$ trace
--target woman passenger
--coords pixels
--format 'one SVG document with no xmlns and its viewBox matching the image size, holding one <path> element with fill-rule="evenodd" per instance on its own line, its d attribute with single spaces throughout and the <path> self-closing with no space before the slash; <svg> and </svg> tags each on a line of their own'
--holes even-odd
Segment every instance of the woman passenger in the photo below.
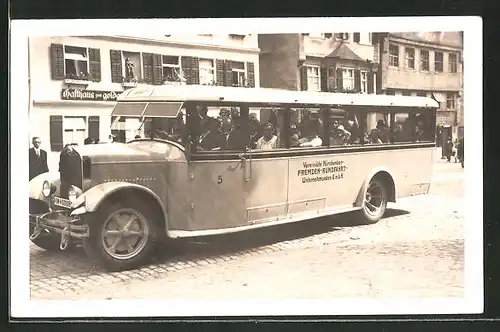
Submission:
<svg viewBox="0 0 500 332">
<path fill-rule="evenodd" d="M 274 129 L 272 124 L 268 122 L 263 129 L 263 136 L 257 140 L 256 147 L 256 149 L 261 150 L 269 150 L 276 149 L 277 147 L 277 136 L 272 133 Z"/>
</svg>

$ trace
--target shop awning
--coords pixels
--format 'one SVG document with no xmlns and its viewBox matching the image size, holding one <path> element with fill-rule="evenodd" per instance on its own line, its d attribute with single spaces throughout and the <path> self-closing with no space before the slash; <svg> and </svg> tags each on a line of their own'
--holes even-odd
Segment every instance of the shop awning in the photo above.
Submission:
<svg viewBox="0 0 500 332">
<path fill-rule="evenodd" d="M 342 43 L 331 53 L 324 58 L 338 58 L 348 60 L 361 61 L 365 61 L 350 49 L 349 47 Z"/>
<path fill-rule="evenodd" d="M 137 117 L 141 117 L 145 108 L 147 104 L 146 102 L 118 102 L 113 110 L 111 114 L 113 116 L 124 116 Z"/>
<path fill-rule="evenodd" d="M 176 118 L 178 115 L 183 104 L 182 102 L 150 102 L 147 106 L 143 115 L 145 117 L 151 117 L 172 118 Z"/>
<path fill-rule="evenodd" d="M 446 97 L 445 93 L 437 92 L 433 92 L 433 96 L 438 102 L 442 103 L 446 102 Z"/>
</svg>

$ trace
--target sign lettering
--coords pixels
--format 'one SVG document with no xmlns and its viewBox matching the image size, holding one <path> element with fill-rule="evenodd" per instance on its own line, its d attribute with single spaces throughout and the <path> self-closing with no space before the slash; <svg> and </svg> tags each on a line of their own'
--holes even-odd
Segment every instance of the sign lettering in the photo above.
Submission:
<svg viewBox="0 0 500 332">
<path fill-rule="evenodd" d="M 306 162 L 302 162 L 302 168 L 297 170 L 297 176 L 301 177 L 302 183 L 318 182 L 334 180 L 343 179 L 344 177 L 344 173 L 347 169 L 347 166 L 344 165 L 344 161 L 340 160 L 322 160 L 324 161 Z"/>
<path fill-rule="evenodd" d="M 116 101 L 118 96 L 118 95 L 122 93 L 121 91 L 101 91 L 78 89 L 72 89 L 68 88 L 61 90 L 61 99 L 66 100 L 75 100 L 98 101 Z"/>
</svg>

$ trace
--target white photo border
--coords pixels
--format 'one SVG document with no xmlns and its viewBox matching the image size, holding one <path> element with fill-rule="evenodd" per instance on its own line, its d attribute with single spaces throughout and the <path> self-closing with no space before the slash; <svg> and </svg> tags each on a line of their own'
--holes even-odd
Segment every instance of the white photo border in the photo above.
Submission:
<svg viewBox="0 0 500 332">
<path fill-rule="evenodd" d="M 323 31 L 327 27 L 335 27 L 336 31 L 383 32 L 439 31 L 464 31 L 464 46 L 463 57 L 466 64 L 464 71 L 464 117 L 467 124 L 467 138 L 464 150 L 468 160 L 465 170 L 466 183 L 464 201 L 466 205 L 465 236 L 465 290 L 463 299 L 356 300 L 350 299 L 312 300 L 234 301 L 171 300 L 167 301 L 149 301 L 145 300 L 125 301 L 114 300 L 112 305 L 107 301 L 30 301 L 29 271 L 29 247 L 27 213 L 28 209 L 28 185 L 15 185 L 28 177 L 28 156 L 22 146 L 11 150 L 10 169 L 10 240 L 11 247 L 10 258 L 10 301 L 12 317 L 21 318 L 36 317 L 40 318 L 59 317 L 139 317 L 236 316 L 315 315 L 448 314 L 467 314 L 482 313 L 484 308 L 483 256 L 482 145 L 482 21 L 480 17 L 461 17 L 450 17 L 288 18 L 181 19 L 73 20 L 20 20 L 11 22 L 11 44 L 10 63 L 11 83 L 10 142 L 29 142 L 28 117 L 28 36 L 41 36 L 56 35 L 64 31 L 64 35 L 127 35 L 156 37 L 149 31 L 159 31 L 158 36 L 166 34 L 231 33 L 303 33 L 306 25 L 308 32 Z"/>
</svg>

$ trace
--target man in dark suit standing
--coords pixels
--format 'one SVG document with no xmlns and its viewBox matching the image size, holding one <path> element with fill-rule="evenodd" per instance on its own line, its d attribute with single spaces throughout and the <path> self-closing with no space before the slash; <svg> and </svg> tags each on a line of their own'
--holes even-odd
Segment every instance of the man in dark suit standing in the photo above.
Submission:
<svg viewBox="0 0 500 332">
<path fill-rule="evenodd" d="M 43 173 L 48 172 L 47 157 L 47 153 L 40 148 L 41 142 L 40 137 L 33 137 L 32 141 L 33 147 L 29 149 L 29 179 L 32 179 L 38 175 Z"/>
</svg>

